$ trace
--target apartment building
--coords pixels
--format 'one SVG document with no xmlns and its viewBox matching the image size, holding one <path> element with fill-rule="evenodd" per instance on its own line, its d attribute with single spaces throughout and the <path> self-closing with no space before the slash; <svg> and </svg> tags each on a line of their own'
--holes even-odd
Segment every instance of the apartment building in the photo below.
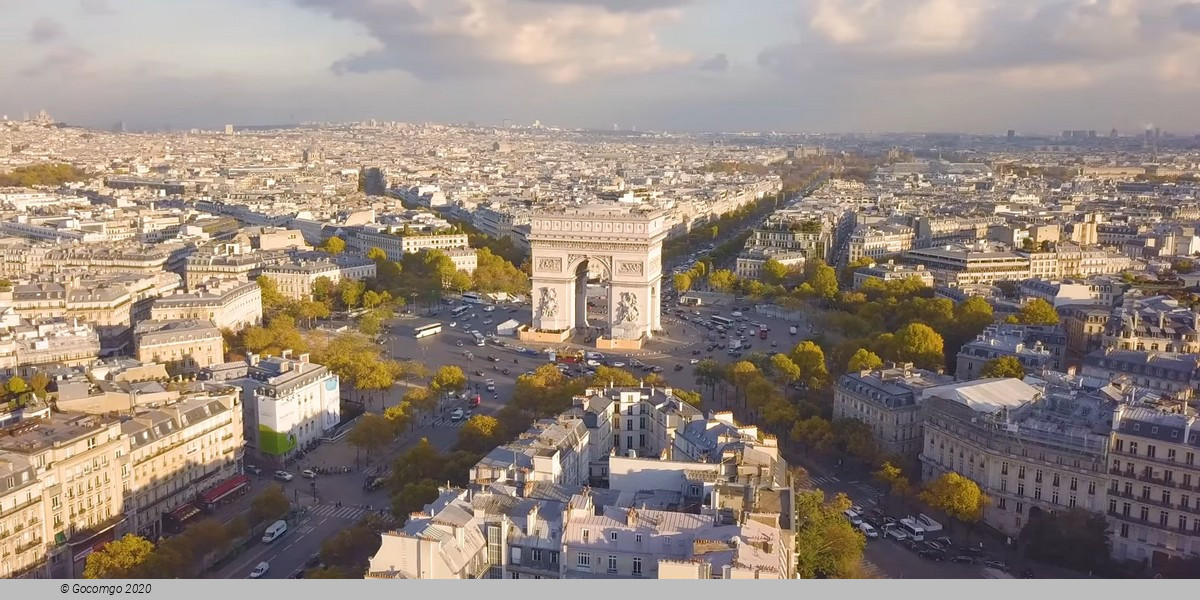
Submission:
<svg viewBox="0 0 1200 600">
<path fill-rule="evenodd" d="M 899 255 L 914 248 L 915 232 L 910 226 L 894 223 L 858 224 L 850 234 L 846 254 L 847 263 L 851 263 L 861 258 L 876 260 L 886 256 Z"/>
<path fill-rule="evenodd" d="M 523 225 L 528 225 L 530 221 L 530 215 L 528 210 L 501 203 L 493 203 L 478 206 L 472 214 L 472 225 L 477 229 L 495 238 L 509 237 L 513 236 L 513 228 Z"/>
<path fill-rule="evenodd" d="M 1105 330 L 1103 341 L 1105 347 L 1125 350 L 1154 351 L 1195 354 L 1200 353 L 1200 313 L 1167 296 L 1146 297 L 1127 293 L 1121 305 L 1112 311 Z"/>
<path fill-rule="evenodd" d="M 188 292 L 180 292 L 154 300 L 149 318 L 160 321 L 179 320 L 208 320 L 221 329 L 230 329 L 236 332 L 250 326 L 260 324 L 262 320 L 262 307 L 261 290 L 256 282 L 222 281 L 212 281 Z"/>
<path fill-rule="evenodd" d="M 900 456 L 916 456 L 921 449 L 923 438 L 921 404 L 923 390 L 953 382 L 952 377 L 916 368 L 910 363 L 890 365 L 884 369 L 845 374 L 839 378 L 834 388 L 833 415 L 835 419 L 855 419 L 870 426 L 877 444 L 885 454 Z"/>
<path fill-rule="evenodd" d="M 223 362 L 224 352 L 224 339 L 219 329 L 210 320 L 186 320 L 162 321 L 149 320 L 139 323 L 135 330 L 135 356 L 141 363 L 162 363 L 172 376 L 197 374 L 206 367 Z"/>
<path fill-rule="evenodd" d="M 366 225 L 359 227 L 349 228 L 347 243 L 360 253 L 365 254 L 372 248 L 379 248 L 385 252 L 389 260 L 399 261 L 405 253 L 414 253 L 422 250 L 433 249 L 441 250 L 460 249 L 469 247 L 466 233 L 444 233 L 438 234 L 415 232 L 410 229 L 406 234 L 402 228 L 377 225 Z"/>
<path fill-rule="evenodd" d="M 20 317 L 10 310 L 0 314 L 0 372 L 7 376 L 18 375 L 26 377 L 37 371 L 53 366 L 86 365 L 96 360 L 101 353 L 100 337 L 91 325 L 74 320 L 56 319 L 40 319 L 32 321 Z"/>
<path fill-rule="evenodd" d="M 285 253 L 277 251 L 257 252 L 236 243 L 224 243 L 205 248 L 187 258 L 184 270 L 186 289 L 191 291 L 211 280 L 232 280 L 246 282 L 254 280 L 265 266 L 286 262 L 288 258 Z"/>
<path fill-rule="evenodd" d="M 989 228 L 1005 224 L 1004 218 L 999 216 L 981 216 L 979 217 L 958 217 L 942 218 L 920 217 L 914 218 L 912 224 L 915 235 L 915 243 L 917 248 L 929 248 L 957 242 L 969 242 L 985 238 Z"/>
<path fill-rule="evenodd" d="M 1140 387 L 1189 400 L 1200 382 L 1200 356 L 1195 355 L 1107 348 L 1094 351 L 1083 358 L 1081 374 L 1113 381 L 1121 380 Z"/>
<path fill-rule="evenodd" d="M 574 407 L 565 414 L 583 419 L 589 430 L 589 478 L 594 484 L 603 485 L 608 482 L 610 457 L 619 455 L 670 458 L 679 451 L 676 440 L 682 428 L 693 421 L 704 421 L 704 415 L 699 409 L 678 398 L 671 388 L 649 387 L 635 388 L 607 387 L 586 389 L 583 395 L 574 398 Z"/>
<path fill-rule="evenodd" d="M 278 264 L 261 268 L 261 274 L 269 278 L 274 282 L 279 293 L 287 298 L 295 300 L 306 300 L 311 299 L 313 286 L 318 279 L 324 277 L 335 283 L 341 278 L 341 269 L 331 261 L 299 261 Z"/>
<path fill-rule="evenodd" d="M 244 361 L 211 366 L 203 372 L 208 380 L 226 381 L 241 388 L 244 430 L 247 447 L 261 460 L 281 465 L 300 449 L 310 446 L 340 424 L 340 379 L 324 366 L 310 362 L 307 353 L 293 358 L 291 350 L 285 350 L 280 357 L 261 358 L 253 353 Z"/>
<path fill-rule="evenodd" d="M 934 287 L 934 278 L 931 272 L 925 269 L 923 265 L 896 264 L 892 259 L 884 263 L 859 268 L 854 271 L 854 289 L 860 289 L 867 281 L 872 279 L 885 282 L 917 278 L 927 287 Z"/>
<path fill-rule="evenodd" d="M 952 470 L 976 482 L 992 500 L 984 509 L 983 522 L 1005 534 L 1016 538 L 1034 510 L 1053 511 L 1077 506 L 1091 511 L 1102 510 L 1107 478 L 1105 466 L 1109 421 L 1116 403 L 1110 397 L 1073 386 L 1057 386 L 1044 392 L 1018 379 L 987 379 L 930 388 L 924 391 L 924 442 L 920 457 L 925 482 Z"/>
<path fill-rule="evenodd" d="M 16 510 L 4 512 L 0 517 L 6 524 L 0 532 L 4 537 L 0 544 L 12 556 L 0 561 L 0 576 L 19 577 L 81 578 L 88 555 L 96 548 L 116 538 L 126 518 L 123 488 L 131 476 L 128 464 L 129 442 L 122 436 L 120 419 L 99 415 L 54 413 L 46 410 L 35 418 L 27 418 L 8 428 L 0 438 L 0 464 L 9 464 L 8 470 L 19 469 L 24 475 L 14 474 L 8 497 L 17 499 Z M 17 489 L 17 477 L 22 477 L 23 486 Z"/>
<path fill-rule="evenodd" d="M 767 261 L 772 259 L 791 269 L 802 269 L 806 258 L 803 252 L 785 250 L 777 248 L 763 247 L 745 248 L 736 258 L 735 272 L 739 278 L 762 281 L 762 267 Z"/>
<path fill-rule="evenodd" d="M 955 375 L 958 380 L 965 381 L 979 378 L 987 362 L 1003 357 L 1012 357 L 1017 359 L 1029 374 L 1047 370 L 1060 371 L 1064 369 L 1066 350 L 1066 336 L 1058 328 L 1004 324 L 996 324 L 988 327 L 973 340 L 963 345 L 956 357 Z"/>
<path fill-rule="evenodd" d="M 1030 266 L 1028 257 L 1015 252 L 993 251 L 973 251 L 969 249 L 946 246 L 945 247 L 916 249 L 905 253 L 904 257 L 907 262 L 923 266 L 932 273 L 936 284 L 951 287 L 960 287 L 976 284 L 993 284 L 999 281 L 1017 281 L 1029 278 Z"/>
<path fill-rule="evenodd" d="M 583 420 L 568 415 L 554 419 L 545 419 L 537 421 L 514 441 L 496 448 L 470 469 L 470 481 L 475 484 L 541 481 L 567 485 L 579 485 L 587 482 L 589 460 L 589 431 Z"/>
<path fill-rule="evenodd" d="M 810 219 L 802 219 L 790 216 L 781 216 L 764 227 L 754 229 L 746 243 L 746 248 L 770 248 L 785 251 L 801 253 L 809 258 L 820 258 L 828 261 L 833 246 L 834 232 L 829 223 L 814 215 Z"/>
<path fill-rule="evenodd" d="M 1107 515 L 1113 529 L 1112 542 L 1114 558 L 1140 561 L 1147 560 L 1153 566 L 1159 566 L 1169 557 L 1200 556 L 1200 470 L 1196 458 L 1200 451 L 1200 419 L 1181 402 L 1131 402 L 1118 407 L 1113 418 L 1109 457 Z"/>
</svg>

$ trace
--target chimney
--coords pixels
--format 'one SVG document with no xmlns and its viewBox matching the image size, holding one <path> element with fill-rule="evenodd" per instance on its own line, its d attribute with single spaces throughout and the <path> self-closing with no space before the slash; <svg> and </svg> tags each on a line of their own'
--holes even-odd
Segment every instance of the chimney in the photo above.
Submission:
<svg viewBox="0 0 1200 600">
<path fill-rule="evenodd" d="M 1165 327 L 1166 314 L 1165 311 L 1158 311 L 1158 327 L 1161 329 Z"/>
<path fill-rule="evenodd" d="M 636 528 L 638 524 L 637 517 L 637 511 L 631 507 L 627 512 L 627 525 L 631 528 Z"/>
<path fill-rule="evenodd" d="M 292 357 L 292 352 L 294 352 L 290 349 L 286 349 L 281 351 L 281 358 L 286 359 L 291 359 Z"/>
<path fill-rule="evenodd" d="M 310 354 L 308 353 L 302 353 L 304 354 L 300 354 L 298 358 L 299 362 L 304 363 L 309 363 L 310 361 Z"/>
<path fill-rule="evenodd" d="M 247 356 L 247 360 L 250 366 L 257 366 L 259 363 L 259 355 L 255 353 L 249 353 Z"/>
</svg>

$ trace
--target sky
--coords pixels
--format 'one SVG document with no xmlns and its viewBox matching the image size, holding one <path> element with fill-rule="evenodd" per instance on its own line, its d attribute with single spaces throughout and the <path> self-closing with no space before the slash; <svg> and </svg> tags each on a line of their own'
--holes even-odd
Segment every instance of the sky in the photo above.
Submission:
<svg viewBox="0 0 1200 600">
<path fill-rule="evenodd" d="M 1052 133 L 1070 129 L 1139 131 L 1151 125 L 1183 133 L 1200 129 L 1200 0 L 0 0 L 0 112 L 15 118 L 45 108 L 59 121 L 107 129 L 120 120 L 130 128 L 181 128 L 375 119 L 414 122 L 542 123 L 550 126 L 692 131 L 865 132 L 935 131 Z"/>
</svg>

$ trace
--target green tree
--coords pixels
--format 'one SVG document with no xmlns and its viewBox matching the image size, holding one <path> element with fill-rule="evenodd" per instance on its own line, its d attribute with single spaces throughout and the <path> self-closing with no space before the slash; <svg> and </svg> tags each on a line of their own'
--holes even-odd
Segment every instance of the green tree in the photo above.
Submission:
<svg viewBox="0 0 1200 600">
<path fill-rule="evenodd" d="M 1027 556 L 1035 560 L 1081 572 L 1102 572 L 1108 567 L 1111 548 L 1108 523 L 1102 513 L 1088 511 L 1077 506 L 1051 512 L 1031 509 L 1028 521 L 1021 531 L 1018 538 Z M 1195 576 L 1196 571 L 1191 571 L 1191 577 Z"/>
<path fill-rule="evenodd" d="M 694 273 L 693 276 L 694 279 L 698 278 L 702 278 L 706 275 L 708 270 L 706 264 L 702 261 L 697 261 L 693 265 L 689 271 Z"/>
<path fill-rule="evenodd" d="M 794 364 L 799 368 L 801 381 L 810 389 L 818 389 L 824 387 L 829 381 L 829 375 L 823 350 L 820 346 L 810 340 L 805 340 L 796 345 L 792 350 L 789 355 Z"/>
<path fill-rule="evenodd" d="M 788 355 L 781 353 L 770 356 L 770 369 L 773 379 L 784 385 L 799 380 L 804 374 L 803 370 Z"/>
<path fill-rule="evenodd" d="M 687 273 L 677 273 L 672 276 L 673 287 L 679 292 L 682 293 L 689 291 L 693 284 L 692 276 Z"/>
<path fill-rule="evenodd" d="M 438 498 L 439 491 L 437 482 L 429 479 L 424 479 L 405 484 L 399 491 L 391 496 L 393 515 L 400 520 L 407 519 L 411 514 L 422 511 L 425 506 Z"/>
<path fill-rule="evenodd" d="M 437 398 L 426 388 L 417 387 L 408 390 L 403 397 L 403 401 L 409 405 L 414 409 L 426 413 L 431 412 L 436 408 L 437 402 Z"/>
<path fill-rule="evenodd" d="M 459 430 L 457 448 L 466 451 L 480 453 L 485 453 L 499 445 L 501 430 L 499 422 L 495 417 L 483 415 L 473 415 Z"/>
<path fill-rule="evenodd" d="M 852 504 L 844 494 L 839 494 L 826 503 L 823 492 L 818 490 L 799 493 L 796 497 L 797 511 L 796 548 L 797 576 L 802 579 L 825 578 L 850 578 L 860 572 L 865 541 L 865 537 L 842 515 Z"/>
<path fill-rule="evenodd" d="M 367 309 L 375 309 L 390 303 L 392 299 L 390 293 L 386 291 L 378 292 L 372 290 L 368 290 L 363 294 L 362 301 L 363 307 Z"/>
<path fill-rule="evenodd" d="M 839 289 L 836 271 L 819 259 L 814 259 L 814 265 L 809 274 L 806 282 L 811 288 L 813 292 L 816 296 L 825 300 L 831 300 L 837 297 Z"/>
<path fill-rule="evenodd" d="M 711 399 L 715 403 L 715 392 L 717 384 L 724 380 L 725 375 L 725 371 L 721 364 L 711 358 L 704 358 L 694 367 L 694 373 L 697 383 L 710 388 L 712 395 Z"/>
<path fill-rule="evenodd" d="M 869 463 L 874 461 L 878 454 L 878 450 L 876 445 L 871 427 L 862 421 L 854 419 L 845 418 L 833 421 L 832 427 L 837 445 L 848 454 Z"/>
<path fill-rule="evenodd" d="M 281 518 L 289 511 L 290 504 L 285 495 L 282 486 L 272 485 L 255 497 L 252 501 L 249 515 L 251 523 L 256 524 Z"/>
<path fill-rule="evenodd" d="M 698 407 L 702 406 L 702 399 L 700 393 L 686 390 L 676 389 L 672 391 L 676 397 L 688 404 Z"/>
<path fill-rule="evenodd" d="M 358 578 L 365 574 L 370 559 L 380 548 L 382 541 L 380 535 L 369 522 L 361 522 L 325 540 L 321 545 L 320 556 L 327 568 L 334 568 L 349 574 L 357 574 Z"/>
<path fill-rule="evenodd" d="M 8 394 L 16 396 L 24 393 L 28 391 L 29 387 L 25 380 L 19 376 L 12 376 L 5 384 L 5 390 Z"/>
<path fill-rule="evenodd" d="M 429 388 L 438 393 L 443 393 L 452 391 L 457 392 L 465 388 L 466 382 L 466 377 L 463 371 L 460 367 L 452 365 L 447 365 L 439 368 L 433 377 Z"/>
<path fill-rule="evenodd" d="M 972 296 L 955 307 L 955 319 L 959 328 L 965 332 L 970 337 L 976 335 L 989 325 L 994 322 L 994 312 L 992 306 L 984 298 L 977 296 Z"/>
<path fill-rule="evenodd" d="M 746 390 L 752 382 L 761 376 L 761 374 L 755 365 L 748 361 L 738 361 L 730 366 L 728 372 L 728 379 L 737 389 L 740 395 L 744 400 Z"/>
<path fill-rule="evenodd" d="M 889 461 L 884 461 L 879 469 L 872 473 L 872 477 L 884 485 L 885 495 L 885 502 L 892 497 L 908 497 L 912 492 L 912 485 L 910 480 L 905 475 L 902 470 Z"/>
<path fill-rule="evenodd" d="M 793 427 L 791 433 L 791 439 L 802 445 L 806 452 L 815 451 L 819 453 L 824 453 L 831 449 L 835 441 L 833 428 L 829 421 L 818 416 L 812 416 L 797 422 Z"/>
<path fill-rule="evenodd" d="M 332 237 L 327 238 L 318 245 L 318 249 L 331 254 L 337 255 L 343 253 L 346 248 L 346 242 L 342 239 L 333 235 Z"/>
<path fill-rule="evenodd" d="M 379 334 L 383 331 L 383 315 L 376 311 L 369 311 L 359 319 L 359 331 L 368 336 L 375 336 Z"/>
<path fill-rule="evenodd" d="M 47 394 L 47 390 L 51 382 L 50 377 L 41 371 L 37 371 L 31 378 L 29 382 L 30 389 L 38 396 L 44 398 Z"/>
<path fill-rule="evenodd" d="M 966 524 L 976 523 L 982 518 L 984 509 L 990 501 L 975 482 L 955 472 L 947 472 L 928 484 L 919 497 L 925 503 L 943 512 L 953 519 Z"/>
<path fill-rule="evenodd" d="M 154 550 L 154 545 L 144 538 L 131 534 L 105 544 L 100 548 L 88 555 L 83 575 L 85 579 L 122 579 L 130 577 L 135 571 L 149 559 Z"/>
<path fill-rule="evenodd" d="M 737 280 L 737 276 L 730 270 L 721 269 L 712 272 L 708 277 L 708 285 L 715 290 L 720 292 L 727 293 L 732 290 Z"/>
<path fill-rule="evenodd" d="M 595 368 L 595 374 L 592 379 L 593 385 L 600 386 L 627 387 L 634 387 L 638 386 L 638 378 L 631 373 L 622 369 L 602 365 Z"/>
<path fill-rule="evenodd" d="M 1028 325 L 1055 325 L 1059 323 L 1059 317 L 1053 305 L 1042 299 L 1037 298 L 1030 301 L 1023 306 L 1018 313 L 1017 319 L 1020 323 Z"/>
<path fill-rule="evenodd" d="M 944 359 L 944 342 L 942 337 L 930 327 L 922 323 L 910 323 L 897 331 L 894 340 L 895 353 L 900 361 L 911 362 L 919 367 L 927 369 L 935 369 L 941 366 Z"/>
<path fill-rule="evenodd" d="M 336 293 L 336 285 L 328 276 L 322 276 L 315 280 L 312 287 L 311 294 L 313 300 L 323 303 L 328 307 L 332 307 L 334 303 L 334 297 Z"/>
<path fill-rule="evenodd" d="M 348 310 L 352 310 L 358 307 L 361 301 L 366 288 L 365 283 L 361 281 L 354 280 L 346 278 L 339 281 L 337 285 L 338 297 L 343 307 Z"/>
<path fill-rule="evenodd" d="M 1025 376 L 1025 369 L 1018 359 L 1012 356 L 1002 356 L 990 360 L 986 362 L 981 370 L 980 375 L 983 378 L 1012 378 L 1023 379 Z"/>
<path fill-rule="evenodd" d="M 388 261 L 388 258 L 386 252 L 380 248 L 376 247 L 371 247 L 366 254 L 366 258 L 377 262 L 384 261 Z"/>
<path fill-rule="evenodd" d="M 411 406 L 407 402 L 401 401 L 400 403 L 386 408 L 382 414 L 392 426 L 395 434 L 398 435 L 411 421 Z"/>
<path fill-rule="evenodd" d="M 864 348 L 859 348 L 850 359 L 847 366 L 847 372 L 852 373 L 868 370 L 880 369 L 883 365 L 882 359 L 876 354 Z"/>
<path fill-rule="evenodd" d="M 770 285 L 778 285 L 783 283 L 790 273 L 790 268 L 773 257 L 767 259 L 763 264 L 761 268 L 762 275 L 765 282 Z"/>
<path fill-rule="evenodd" d="M 364 450 L 369 455 L 374 451 L 384 447 L 394 439 L 396 432 L 391 422 L 384 416 L 372 413 L 366 413 L 360 418 L 359 422 L 351 431 L 347 437 L 347 442 L 351 445 Z"/>
<path fill-rule="evenodd" d="M 261 300 L 263 308 L 265 312 L 270 312 L 278 310 L 288 302 L 288 299 L 281 294 L 275 281 L 267 275 L 259 275 L 256 280 L 261 292 Z"/>
</svg>

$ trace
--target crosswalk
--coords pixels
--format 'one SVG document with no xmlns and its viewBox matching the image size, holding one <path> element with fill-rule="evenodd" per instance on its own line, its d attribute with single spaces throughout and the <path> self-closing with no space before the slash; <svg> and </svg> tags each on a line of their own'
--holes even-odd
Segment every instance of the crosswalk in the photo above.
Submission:
<svg viewBox="0 0 1200 600">
<path fill-rule="evenodd" d="M 310 514 L 315 517 L 329 517 L 353 521 L 359 520 L 369 512 L 373 512 L 379 514 L 378 509 L 369 511 L 365 508 L 349 506 L 338 506 L 335 504 L 322 504 L 310 508 Z"/>
<path fill-rule="evenodd" d="M 435 421 L 434 426 L 439 427 L 457 428 L 461 427 L 466 423 L 466 419 L 458 421 L 454 421 L 447 419 L 443 421 Z"/>
<path fill-rule="evenodd" d="M 832 485 L 838 483 L 840 480 L 835 476 L 810 476 L 809 478 L 814 484 L 825 485 Z"/>
</svg>

